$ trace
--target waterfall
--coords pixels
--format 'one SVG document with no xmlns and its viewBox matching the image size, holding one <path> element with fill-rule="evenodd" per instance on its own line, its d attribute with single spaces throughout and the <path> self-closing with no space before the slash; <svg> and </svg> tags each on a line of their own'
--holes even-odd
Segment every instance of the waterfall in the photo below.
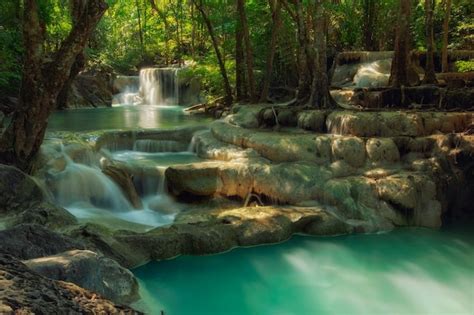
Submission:
<svg viewBox="0 0 474 315">
<path fill-rule="evenodd" d="M 57 176 L 56 181 L 56 192 L 55 190 L 56 199 L 61 205 L 66 207 L 74 204 L 81 203 L 89 204 L 98 207 L 112 209 L 118 211 L 126 211 L 132 209 L 130 204 L 123 194 L 119 187 L 108 177 L 101 172 L 101 170 L 78 163 L 68 163 L 64 171 Z"/>
<path fill-rule="evenodd" d="M 113 82 L 113 86 L 114 90 L 118 91 L 120 93 L 113 96 L 112 104 L 116 105 L 121 104 L 134 105 L 140 102 L 138 95 L 139 87 L 139 76 L 117 76 Z"/>
<path fill-rule="evenodd" d="M 178 76 L 179 68 L 147 68 L 141 70 L 139 76 L 140 86 L 139 95 L 142 101 L 142 104 L 153 105 L 174 105 L 179 104 L 179 83 Z"/>
<path fill-rule="evenodd" d="M 187 150 L 187 145 L 181 142 L 170 140 L 156 140 L 144 139 L 142 140 L 136 140 L 134 144 L 133 150 L 136 151 L 151 153 L 166 152 L 181 152 Z"/>
</svg>

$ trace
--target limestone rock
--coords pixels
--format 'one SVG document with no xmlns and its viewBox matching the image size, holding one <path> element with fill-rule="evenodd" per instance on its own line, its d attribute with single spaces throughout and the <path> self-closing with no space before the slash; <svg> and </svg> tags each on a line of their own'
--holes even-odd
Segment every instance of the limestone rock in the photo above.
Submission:
<svg viewBox="0 0 474 315">
<path fill-rule="evenodd" d="M 335 160 L 344 160 L 350 165 L 354 167 L 362 167 L 365 163 L 365 154 L 366 156 L 365 144 L 363 140 L 359 138 L 355 137 L 340 137 L 335 139 L 332 143 L 332 153 Z"/>
<path fill-rule="evenodd" d="M 117 262 L 98 254 L 88 250 L 73 250 L 51 256 L 43 257 L 24 261 L 25 265 L 36 272 L 50 279 L 71 282 L 84 288 L 98 293 L 106 298 L 118 303 L 129 303 L 138 299 L 138 284 L 132 273 L 128 270 L 120 266 Z"/>
<path fill-rule="evenodd" d="M 170 167 L 166 170 L 165 175 L 166 176 L 169 188 L 176 194 L 180 194 L 184 192 L 198 196 L 212 196 L 217 192 L 222 183 L 218 175 L 217 163 L 213 168 L 212 164 L 194 164 L 189 170 L 186 166 Z"/>
<path fill-rule="evenodd" d="M 298 127 L 307 130 L 318 132 L 323 132 L 325 128 L 325 123 L 327 114 L 325 111 L 315 110 L 309 111 L 303 111 L 298 114 L 297 119 L 297 123 Z"/>
<path fill-rule="evenodd" d="M 231 124 L 245 128 L 249 128 L 251 129 L 258 128 L 259 126 L 258 116 L 260 112 L 264 107 L 259 105 L 237 105 L 232 108 L 232 114 L 227 116 L 224 120 Z"/>
<path fill-rule="evenodd" d="M 132 176 L 124 169 L 115 165 L 110 165 L 103 168 L 102 172 L 109 177 L 119 186 L 126 197 L 133 206 L 134 208 L 139 209 L 143 207 L 141 200 L 137 192 L 133 183 Z"/>
<path fill-rule="evenodd" d="M 48 279 L 36 273 L 28 268 L 22 263 L 11 256 L 0 254 L 0 282 L 1 286 L 0 295 L 0 313 L 5 314 L 114 314 L 143 314 L 128 307 L 115 304 L 94 293 L 70 283 Z"/>
<path fill-rule="evenodd" d="M 432 112 L 383 112 L 383 111 L 375 113 L 371 112 L 362 112 L 334 111 L 327 116 L 326 123 L 327 128 L 330 133 L 345 135 L 375 137 L 375 136 L 388 137 L 408 136 L 413 137 L 427 136 L 439 132 L 462 132 L 472 122 L 472 113 L 452 112 L 454 113 Z"/>
<path fill-rule="evenodd" d="M 400 160 L 400 156 L 398 148 L 392 139 L 388 138 L 372 138 L 367 140 L 366 147 L 368 157 L 371 162 L 380 163 L 395 163 Z"/>
</svg>

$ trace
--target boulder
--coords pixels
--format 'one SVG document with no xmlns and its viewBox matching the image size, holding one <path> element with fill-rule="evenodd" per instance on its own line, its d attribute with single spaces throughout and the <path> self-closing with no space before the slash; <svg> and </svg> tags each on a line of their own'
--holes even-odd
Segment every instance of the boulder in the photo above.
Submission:
<svg viewBox="0 0 474 315">
<path fill-rule="evenodd" d="M 1 286 L 0 295 L 0 314 L 128 314 L 143 314 L 140 312 L 136 311 L 129 307 L 116 304 L 94 293 L 84 289 L 74 284 L 61 281 L 57 281 L 46 278 L 31 270 L 18 260 L 9 255 L 0 254 L 0 282 Z"/>
<path fill-rule="evenodd" d="M 355 137 L 339 137 L 334 139 L 332 143 L 332 152 L 334 160 L 343 160 L 353 167 L 362 167 L 365 163 L 366 152 L 365 148 L 365 144 L 363 140 L 359 138 Z"/>
<path fill-rule="evenodd" d="M 395 163 L 400 160 L 400 156 L 398 148 L 393 140 L 389 138 L 372 138 L 367 140 L 366 147 L 368 159 L 372 162 L 377 163 Z"/>
<path fill-rule="evenodd" d="M 119 167 L 115 165 L 110 165 L 103 168 L 102 172 L 113 180 L 120 188 L 126 197 L 135 209 L 140 209 L 144 207 L 134 185 L 132 175 L 123 168 Z"/>
<path fill-rule="evenodd" d="M 3 165 L 0 164 L 0 178 L 2 179 L 0 182 L 0 215 L 4 215 L 10 213 L 14 213 L 28 208 L 35 204 L 45 200 L 42 190 L 37 184 L 34 179 L 21 171 L 11 166 Z"/>
<path fill-rule="evenodd" d="M 24 210 L 10 215 L 8 218 L 9 226 L 14 226 L 20 224 L 38 224 L 51 229 L 61 229 L 77 223 L 77 219 L 69 212 L 65 209 L 48 202 L 43 202 L 35 204 Z"/>
<path fill-rule="evenodd" d="M 394 175 L 379 179 L 376 184 L 379 198 L 386 201 L 406 217 L 408 221 L 409 225 L 437 228 L 441 226 L 441 221 L 442 209 L 441 204 L 436 198 L 436 183 L 428 176 L 415 173 L 400 173 Z"/>
<path fill-rule="evenodd" d="M 71 282 L 84 288 L 97 293 L 117 303 L 123 303 L 127 304 L 134 301 L 138 298 L 138 282 L 130 271 L 120 266 L 117 262 L 98 254 L 88 250 L 73 250 L 50 256 L 23 261 L 25 265 L 36 272 L 50 279 Z"/>
<path fill-rule="evenodd" d="M 297 116 L 297 123 L 298 127 L 307 130 L 318 132 L 323 132 L 325 129 L 325 124 L 327 113 L 326 111 L 314 110 L 309 111 L 304 111 L 300 112 Z"/>
<path fill-rule="evenodd" d="M 30 259 L 57 254 L 68 250 L 77 249 L 83 249 L 85 246 L 76 240 L 49 230 L 40 225 L 34 224 L 22 224 L 6 230 L 0 231 L 0 252 L 7 253 L 19 259 Z"/>
<path fill-rule="evenodd" d="M 214 167 L 208 163 L 204 164 L 195 164 L 188 168 L 185 166 L 169 167 L 165 173 L 169 189 L 173 192 L 178 195 L 184 192 L 198 196 L 212 196 L 219 190 L 222 185 L 218 172 L 217 163 Z"/>
</svg>

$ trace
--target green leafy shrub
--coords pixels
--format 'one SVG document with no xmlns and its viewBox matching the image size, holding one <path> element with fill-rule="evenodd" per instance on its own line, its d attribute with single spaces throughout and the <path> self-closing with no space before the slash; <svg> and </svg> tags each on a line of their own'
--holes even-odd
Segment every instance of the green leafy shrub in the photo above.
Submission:
<svg viewBox="0 0 474 315">
<path fill-rule="evenodd" d="M 469 72 L 474 71 L 474 59 L 470 59 L 472 60 L 464 61 L 456 61 L 455 65 L 458 72 Z"/>
</svg>

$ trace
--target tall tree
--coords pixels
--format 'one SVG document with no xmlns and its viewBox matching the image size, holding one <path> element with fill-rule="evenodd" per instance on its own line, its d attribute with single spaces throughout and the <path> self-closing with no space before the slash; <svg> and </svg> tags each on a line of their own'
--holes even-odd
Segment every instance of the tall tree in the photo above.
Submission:
<svg viewBox="0 0 474 315">
<path fill-rule="evenodd" d="M 409 85 L 409 79 L 408 75 L 409 67 L 409 50 L 410 30 L 411 4 L 412 6 L 411 0 L 399 0 L 399 7 L 398 22 L 396 31 L 395 48 L 394 57 L 392 62 L 390 79 L 388 83 L 394 87 L 407 86 Z"/>
<path fill-rule="evenodd" d="M 235 45 L 236 43 L 235 51 L 236 73 L 235 72 L 236 78 L 236 97 L 237 101 L 243 101 L 247 96 L 247 88 L 245 70 L 245 57 L 243 45 L 243 34 L 241 25 L 240 18 L 237 18 L 235 33 L 236 38 L 235 39 Z"/>
<path fill-rule="evenodd" d="M 222 55 L 219 46 L 217 38 L 215 34 L 213 25 L 207 13 L 204 5 L 203 0 L 192 0 L 197 9 L 199 10 L 208 30 L 216 56 L 217 57 L 220 70 L 224 82 L 225 98 L 225 103 L 229 105 L 232 103 L 233 98 L 232 94 L 232 90 Z"/>
<path fill-rule="evenodd" d="M 303 2 L 300 0 L 293 0 L 295 8 L 294 12 L 291 11 L 290 7 L 287 7 L 288 11 L 295 17 L 297 28 L 298 56 L 297 54 L 298 66 L 298 86 L 296 94 L 296 99 L 297 103 L 305 103 L 309 98 L 310 94 L 311 76 L 309 64 L 308 59 L 308 54 L 309 48 L 306 19 L 305 8 Z"/>
<path fill-rule="evenodd" d="M 315 0 L 314 3 L 313 25 L 314 45 L 313 49 L 314 61 L 313 78 L 312 82 L 310 104 L 320 108 L 324 108 L 333 107 L 334 103 L 329 92 L 329 81 L 327 73 L 327 28 L 328 16 L 324 4 L 325 0 Z"/>
<path fill-rule="evenodd" d="M 76 58 L 83 50 L 94 29 L 107 8 L 105 0 L 89 0 L 83 2 L 84 8 L 83 12 L 73 25 L 72 29 L 66 39 L 62 41 L 60 48 L 54 52 L 53 61 L 47 61 L 43 48 L 45 37 L 45 27 L 40 12 L 40 7 L 37 0 L 24 0 L 23 27 L 23 35 L 25 50 L 24 67 L 18 108 L 15 112 L 9 125 L 1 136 L 0 141 L 0 163 L 12 164 L 26 171 L 30 170 L 32 160 L 37 153 L 43 141 L 47 125 L 48 118 L 56 106 L 57 97 L 68 77 Z"/>
<path fill-rule="evenodd" d="M 281 1 L 277 0 L 269 0 L 269 3 L 272 15 L 272 30 L 271 35 L 270 46 L 267 55 L 266 62 L 265 73 L 262 90 L 260 97 L 260 102 L 266 102 L 268 97 L 269 90 L 272 72 L 273 68 L 273 64 L 277 43 L 278 35 L 281 25 Z"/>
<path fill-rule="evenodd" d="M 427 49 L 426 56 L 425 77 L 424 75 L 423 83 L 429 84 L 433 84 L 437 82 L 435 70 L 434 65 L 434 43 L 433 20 L 433 13 L 435 2 L 434 0 L 425 0 L 425 29 L 426 43 Z"/>
<path fill-rule="evenodd" d="M 449 29 L 449 25 L 451 10 L 451 0 L 444 0 L 445 4 L 445 13 L 443 25 L 442 49 L 442 72 L 448 72 L 449 70 L 448 59 L 448 49 Z"/>
<path fill-rule="evenodd" d="M 245 10 L 245 0 L 237 0 L 237 9 L 239 16 L 240 22 L 240 26 L 242 30 L 243 39 L 245 46 L 245 56 L 247 75 L 248 90 L 251 102 L 256 101 L 256 87 L 254 75 L 254 62 L 253 51 L 251 43 L 249 29 L 246 15 Z"/>
<path fill-rule="evenodd" d="M 375 43 L 374 33 L 376 13 L 376 0 L 363 0 L 363 31 L 364 45 L 364 49 L 368 51 L 372 51 L 376 50 Z"/>
</svg>

